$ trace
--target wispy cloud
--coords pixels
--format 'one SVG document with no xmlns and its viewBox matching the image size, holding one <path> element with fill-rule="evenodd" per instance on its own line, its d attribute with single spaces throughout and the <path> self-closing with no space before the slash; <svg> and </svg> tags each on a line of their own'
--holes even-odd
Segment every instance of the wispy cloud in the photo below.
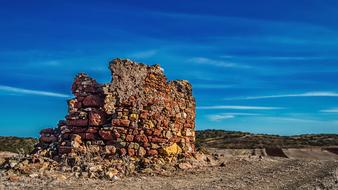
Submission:
<svg viewBox="0 0 338 190">
<path fill-rule="evenodd" d="M 214 121 L 219 121 L 229 119 L 235 118 L 237 116 L 258 116 L 261 114 L 249 113 L 222 113 L 220 114 L 215 114 L 209 115 L 207 116 L 209 120 Z"/>
<path fill-rule="evenodd" d="M 232 98 L 228 98 L 225 100 L 249 100 L 264 99 L 279 98 L 296 97 L 338 97 L 338 93 L 334 92 L 305 92 L 307 93 L 291 94 L 281 94 L 277 95 L 259 96 L 252 96 L 246 97 Z"/>
<path fill-rule="evenodd" d="M 209 120 L 214 121 L 219 121 L 229 119 L 235 118 L 235 116 L 233 115 L 219 115 L 215 114 L 217 115 L 210 115 L 208 116 Z"/>
<path fill-rule="evenodd" d="M 220 110 L 224 109 L 241 110 L 272 110 L 283 109 L 285 108 L 279 107 L 271 107 L 255 106 L 231 106 L 221 105 L 217 105 L 215 106 L 197 106 L 196 109 L 203 110 Z"/>
<path fill-rule="evenodd" d="M 157 50 L 148 50 L 146 51 L 136 52 L 129 55 L 129 57 L 137 59 L 140 59 L 149 58 L 157 54 Z"/>
<path fill-rule="evenodd" d="M 314 123 L 323 124 L 328 122 L 326 121 L 315 120 L 309 119 L 300 118 L 288 117 L 275 117 L 269 116 L 265 116 L 263 117 L 258 117 L 258 119 L 259 119 L 271 122 L 288 122 L 305 123 Z"/>
<path fill-rule="evenodd" d="M 46 61 L 38 63 L 38 64 L 46 66 L 50 66 L 54 67 L 57 66 L 61 66 L 62 65 L 61 61 L 57 60 L 49 60 L 51 61 Z"/>
<path fill-rule="evenodd" d="M 242 56 L 226 55 L 222 55 L 221 58 L 229 60 L 239 60 L 237 59 L 244 60 L 258 60 L 262 61 L 266 60 L 271 61 L 291 61 L 289 60 L 296 61 L 315 60 L 320 60 L 333 59 L 337 59 L 338 57 L 326 56 Z"/>
<path fill-rule="evenodd" d="M 250 68 L 250 67 L 246 65 L 233 62 L 221 60 L 212 59 L 204 57 L 193 57 L 193 58 L 186 60 L 189 62 L 198 64 L 209 65 L 218 67 L 231 68 Z"/>
<path fill-rule="evenodd" d="M 63 98 L 69 98 L 72 96 L 65 94 L 57 93 L 45 91 L 33 90 L 21 88 L 14 87 L 2 85 L 0 85 L 0 92 L 6 92 L 12 94 L 18 95 L 19 94 L 33 95 L 44 96 L 56 97 Z"/>
<path fill-rule="evenodd" d="M 327 113 L 338 113 L 338 108 L 330 108 L 332 109 L 328 109 L 320 110 L 320 112 Z"/>
</svg>

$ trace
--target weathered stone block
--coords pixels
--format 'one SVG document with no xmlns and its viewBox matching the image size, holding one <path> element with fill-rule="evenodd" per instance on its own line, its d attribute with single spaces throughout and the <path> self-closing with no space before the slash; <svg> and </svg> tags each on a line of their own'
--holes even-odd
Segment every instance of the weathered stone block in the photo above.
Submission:
<svg viewBox="0 0 338 190">
<path fill-rule="evenodd" d="M 88 126 L 88 120 L 78 119 L 74 120 L 67 120 L 67 125 L 72 126 L 80 126 L 85 127 L 83 126 Z"/>
<path fill-rule="evenodd" d="M 49 136 L 42 136 L 40 137 L 40 141 L 44 143 L 49 143 L 56 142 L 57 141 L 57 137 L 53 136 L 55 135 L 51 135 Z"/>
<path fill-rule="evenodd" d="M 96 111 L 91 111 L 89 114 L 89 125 L 94 126 L 99 126 L 105 124 L 106 120 L 106 115 L 103 111 L 95 110 Z"/>
<path fill-rule="evenodd" d="M 90 95 L 86 97 L 85 98 L 82 103 L 83 103 L 84 106 L 89 107 L 98 107 L 103 106 L 103 102 L 104 102 L 103 98 L 95 95 Z"/>
<path fill-rule="evenodd" d="M 104 140 L 112 140 L 113 139 L 112 132 L 110 131 L 104 130 L 100 130 L 99 133 L 100 137 Z"/>
<path fill-rule="evenodd" d="M 167 147 L 163 147 L 161 152 L 165 155 L 168 156 L 172 156 L 182 153 L 182 151 L 181 147 L 180 147 L 175 143 L 173 144 L 172 145 Z"/>
<path fill-rule="evenodd" d="M 158 155 L 158 151 L 154 149 L 151 149 L 147 151 L 147 153 L 149 156 L 153 156 Z"/>
<path fill-rule="evenodd" d="M 131 142 L 134 140 L 134 135 L 127 135 L 126 137 L 126 141 Z"/>
<path fill-rule="evenodd" d="M 47 129 L 42 129 L 40 132 L 40 134 L 50 134 L 54 133 L 54 129 L 52 128 L 45 128 Z"/>
</svg>

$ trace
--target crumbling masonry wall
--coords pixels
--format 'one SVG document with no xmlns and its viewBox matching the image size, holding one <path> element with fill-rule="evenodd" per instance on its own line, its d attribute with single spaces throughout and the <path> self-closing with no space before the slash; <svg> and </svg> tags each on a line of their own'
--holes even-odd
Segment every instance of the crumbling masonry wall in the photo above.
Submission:
<svg viewBox="0 0 338 190">
<path fill-rule="evenodd" d="M 72 92 L 76 97 L 68 101 L 69 110 L 65 120 L 60 121 L 57 128 L 42 129 L 39 146 L 40 150 L 48 149 L 51 157 L 63 155 L 76 152 L 84 154 L 95 153 L 105 157 L 114 156 L 149 157 L 175 156 L 180 155 L 186 156 L 195 152 L 195 100 L 192 94 L 192 88 L 189 82 L 184 80 L 168 81 L 159 65 L 150 66 L 127 60 L 115 59 L 108 64 L 112 75 L 111 83 L 101 85 L 87 75 L 82 73 L 77 75 L 72 86 Z"/>
</svg>

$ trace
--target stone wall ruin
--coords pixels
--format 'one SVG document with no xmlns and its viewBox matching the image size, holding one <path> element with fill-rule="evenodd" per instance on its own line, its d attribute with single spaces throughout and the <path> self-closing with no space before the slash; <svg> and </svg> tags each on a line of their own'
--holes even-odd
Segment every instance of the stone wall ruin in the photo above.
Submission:
<svg viewBox="0 0 338 190">
<path fill-rule="evenodd" d="M 68 114 L 64 120 L 60 121 L 57 128 L 42 129 L 40 140 L 37 151 L 45 151 L 51 157 L 56 157 L 73 153 L 84 154 L 99 154 L 104 157 L 118 156 L 141 157 L 153 157 L 188 156 L 195 152 L 195 100 L 192 94 L 192 87 L 188 81 L 182 80 L 168 81 L 159 65 L 150 66 L 125 59 L 115 59 L 108 64 L 112 75 L 112 83 L 100 84 L 83 72 L 77 75 L 72 86 L 72 91 L 75 97 L 68 101 Z"/>
</svg>

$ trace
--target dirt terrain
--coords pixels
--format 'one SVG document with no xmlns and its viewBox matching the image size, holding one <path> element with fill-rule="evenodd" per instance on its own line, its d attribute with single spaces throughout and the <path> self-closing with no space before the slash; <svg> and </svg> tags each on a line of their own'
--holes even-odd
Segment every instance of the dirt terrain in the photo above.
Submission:
<svg viewBox="0 0 338 190">
<path fill-rule="evenodd" d="M 323 189 L 338 189 L 338 140 L 337 135 L 306 135 L 298 137 L 286 137 L 254 135 L 245 133 L 209 130 L 200 132 L 197 138 L 201 147 L 204 147 L 206 152 L 215 155 L 219 158 L 208 165 L 207 167 L 200 167 L 192 169 L 178 169 L 160 174 L 136 174 L 126 177 L 119 177 L 112 180 L 105 180 L 86 178 L 79 178 L 63 173 L 44 171 L 37 175 L 26 176 L 6 175 L 0 170 L 0 190 L 15 189 L 86 189 L 146 189 L 160 189 L 164 190 L 177 189 L 273 189 L 314 189 L 318 190 Z M 0 153 L 0 163 L 7 157 L 19 155 L 8 152 Z M 33 148 L 33 143 L 23 143 L 28 146 Z M 257 142 L 261 143 L 257 147 Z"/>
<path fill-rule="evenodd" d="M 338 155 L 335 154 L 325 150 L 323 150 L 320 148 L 309 148 L 305 149 L 283 149 L 283 151 L 288 158 L 302 159 L 313 160 L 338 160 Z"/>
<path fill-rule="evenodd" d="M 99 180 L 70 177 L 60 173 L 47 173 L 36 176 L 5 176 L 1 175 L 0 182 L 0 189 L 84 189 L 160 189 L 164 190 L 169 189 L 338 189 L 338 161 L 334 159 L 321 159 L 311 160 L 262 156 L 252 156 L 252 152 L 261 152 L 256 150 L 237 151 L 221 150 L 215 149 L 211 152 L 218 155 L 218 160 L 213 162 L 210 166 L 184 170 L 178 170 L 160 175 L 141 174 L 110 180 Z M 232 151 L 232 155 L 227 154 Z"/>
</svg>

